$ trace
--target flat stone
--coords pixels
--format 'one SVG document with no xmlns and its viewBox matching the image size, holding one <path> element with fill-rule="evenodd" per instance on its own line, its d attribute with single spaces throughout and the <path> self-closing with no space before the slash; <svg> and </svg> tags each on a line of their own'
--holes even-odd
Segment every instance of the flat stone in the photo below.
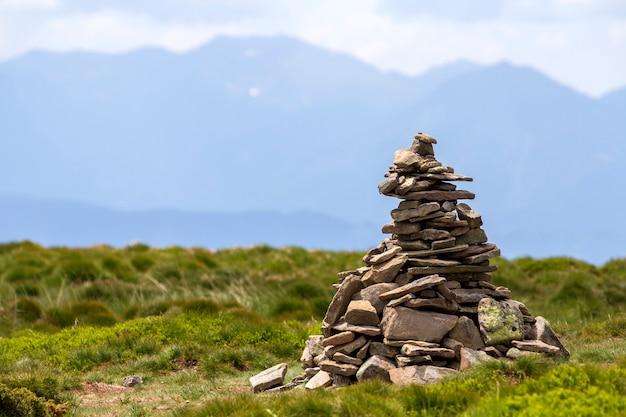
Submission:
<svg viewBox="0 0 626 417">
<path fill-rule="evenodd" d="M 253 393 L 261 392 L 283 383 L 288 367 L 286 363 L 281 363 L 265 370 L 260 373 L 249 378 Z"/>
<path fill-rule="evenodd" d="M 359 366 L 363 363 L 363 360 L 358 358 L 343 354 L 344 353 L 338 352 L 333 355 L 333 360 L 337 361 L 337 362 L 350 364 L 354 365 Z"/>
<path fill-rule="evenodd" d="M 420 241 L 418 241 L 397 240 L 396 243 L 405 250 L 410 251 L 414 251 L 429 250 L 431 246 L 430 242 Z"/>
<path fill-rule="evenodd" d="M 376 378 L 385 381 L 390 382 L 389 375 L 389 371 L 395 368 L 395 364 L 386 357 L 378 355 L 374 355 L 367 359 L 361 366 L 356 374 L 356 379 L 360 382 L 367 380 Z"/>
<path fill-rule="evenodd" d="M 431 275 L 424 277 L 420 278 L 405 285 L 381 294 L 379 297 L 383 300 L 387 300 L 401 297 L 407 294 L 412 293 L 418 292 L 432 287 L 440 284 L 446 281 L 446 278 L 442 277 L 438 275 Z"/>
<path fill-rule="evenodd" d="M 409 258 L 405 255 L 395 257 L 390 260 L 380 264 L 375 265 L 368 271 L 365 274 L 362 278 L 362 282 L 367 286 L 379 283 L 391 282 Z"/>
<path fill-rule="evenodd" d="M 497 266 L 493 265 L 456 265 L 458 266 L 438 267 L 414 267 L 408 268 L 407 273 L 414 275 L 446 274 L 476 273 L 493 272 L 497 270 Z"/>
<path fill-rule="evenodd" d="M 435 383 L 442 380 L 444 378 L 456 374 L 455 370 L 448 368 L 444 368 L 428 365 L 423 365 L 421 366 L 412 366 L 393 369 L 389 371 L 389 376 L 392 383 L 402 385 L 408 385 L 412 384 L 423 385 L 427 385 Z"/>
<path fill-rule="evenodd" d="M 346 376 L 352 376 L 356 374 L 359 368 L 359 367 L 355 365 L 342 363 L 331 360 L 323 360 L 319 365 L 321 370 L 329 373 L 330 374 L 336 374 Z"/>
<path fill-rule="evenodd" d="M 331 385 L 333 381 L 331 374 L 325 371 L 321 370 L 315 374 L 305 385 L 305 389 L 315 389 L 327 387 Z"/>
<path fill-rule="evenodd" d="M 329 337 L 325 338 L 321 341 L 321 345 L 325 347 L 327 346 L 342 345 L 350 342 L 355 339 L 355 333 L 351 331 L 344 331 Z"/>
<path fill-rule="evenodd" d="M 434 151 L 433 144 L 428 142 L 422 141 L 416 138 L 410 148 L 411 150 L 412 151 L 420 155 L 427 156 L 434 156 Z"/>
<path fill-rule="evenodd" d="M 492 243 L 485 243 L 468 246 L 465 250 L 457 252 L 449 256 L 449 258 L 463 258 L 472 256 L 487 252 L 491 250 L 496 248 L 496 245 Z"/>
<path fill-rule="evenodd" d="M 465 190 L 446 191 L 432 190 L 425 191 L 411 192 L 401 197 L 407 200 L 424 200 L 429 201 L 440 202 L 452 200 L 469 199 L 475 199 L 475 194 Z"/>
<path fill-rule="evenodd" d="M 376 310 L 378 315 L 382 314 L 383 309 L 387 303 L 385 300 L 380 299 L 380 295 L 384 293 L 392 290 L 399 287 L 397 283 L 390 282 L 386 283 L 374 284 L 369 286 L 363 289 L 357 294 L 355 294 L 354 299 L 361 299 L 369 301 Z"/>
<path fill-rule="evenodd" d="M 435 298 L 416 298 L 408 301 L 404 303 L 404 306 L 414 309 L 422 309 L 435 310 L 440 312 L 449 313 L 455 313 L 460 309 L 459 304 L 452 300 L 442 297 L 437 297 Z"/>
<path fill-rule="evenodd" d="M 349 304 L 344 318 L 346 322 L 354 325 L 377 326 L 379 323 L 379 318 L 376 310 L 368 300 L 352 300 Z"/>
<path fill-rule="evenodd" d="M 418 178 L 414 178 L 415 180 L 410 190 L 408 191 L 412 192 L 423 191 L 431 189 L 432 185 L 437 181 L 429 180 L 419 180 Z"/>
<path fill-rule="evenodd" d="M 412 234 L 420 232 L 422 226 L 418 223 L 410 222 L 406 221 L 402 222 L 398 222 L 394 221 L 383 225 L 382 229 L 382 233 L 387 234 L 394 234 L 405 235 Z"/>
<path fill-rule="evenodd" d="M 424 229 L 417 233 L 417 238 L 421 240 L 432 241 L 450 238 L 450 233 L 444 230 L 436 229 L 428 228 L 430 229 Z"/>
<path fill-rule="evenodd" d="M 367 343 L 367 339 L 363 336 L 361 336 L 356 339 L 348 343 L 341 345 L 326 347 L 325 352 L 325 356 L 332 359 L 335 353 L 339 352 L 348 355 L 361 347 Z"/>
<path fill-rule="evenodd" d="M 371 256 L 366 262 L 369 264 L 378 264 L 389 260 L 395 256 L 395 255 L 403 250 L 400 246 L 395 246 L 391 249 L 387 250 L 380 254 Z"/>
<path fill-rule="evenodd" d="M 418 155 L 414 152 L 410 150 L 397 150 L 394 155 L 394 159 L 393 163 L 399 168 L 411 168 L 419 166 L 423 159 Z"/>
<path fill-rule="evenodd" d="M 361 334 L 368 336 L 376 336 L 381 334 L 381 329 L 377 326 L 369 326 L 353 325 L 348 323 L 341 319 L 336 325 L 332 327 L 334 330 L 341 331 L 348 331 Z"/>
<path fill-rule="evenodd" d="M 454 359 L 456 355 L 455 351 L 450 349 L 439 347 L 423 347 L 417 346 L 410 344 L 406 344 L 402 346 L 401 351 L 402 354 L 408 356 L 420 356 L 429 355 L 432 357 L 437 357 L 447 359 Z"/>
<path fill-rule="evenodd" d="M 532 339 L 536 339 L 549 345 L 558 347 L 559 351 L 556 354 L 565 358 L 569 358 L 571 353 L 564 347 L 556 334 L 551 327 L 549 322 L 543 316 L 537 316 L 531 328 L 530 334 Z M 523 314 L 530 314 L 527 309 L 524 311 L 520 308 Z"/>
<path fill-rule="evenodd" d="M 466 257 L 461 259 L 464 264 L 476 264 L 481 263 L 488 260 L 492 258 L 499 257 L 501 253 L 500 249 L 496 247 L 492 250 L 475 255 Z"/>
<path fill-rule="evenodd" d="M 387 303 L 387 307 L 395 307 L 404 304 L 404 303 L 413 299 L 417 297 L 413 294 L 409 293 L 397 298 L 391 300 Z"/>
<path fill-rule="evenodd" d="M 394 193 L 398 195 L 402 195 L 407 193 L 413 190 L 414 185 L 419 181 L 416 177 L 407 177 L 401 176 L 403 177 L 399 177 L 399 183 L 397 187 L 395 188 Z"/>
<path fill-rule="evenodd" d="M 432 364 L 433 362 L 432 358 L 428 355 L 420 356 L 411 356 L 397 355 L 395 358 L 396 365 L 399 367 L 406 367 L 416 365 L 421 365 Z"/>
<path fill-rule="evenodd" d="M 459 370 L 466 370 L 474 366 L 484 362 L 494 361 L 497 360 L 488 355 L 484 352 L 465 347 L 460 350 L 460 359 Z"/>
<path fill-rule="evenodd" d="M 406 251 L 402 253 L 412 258 L 408 261 L 412 261 L 414 259 L 421 259 L 432 256 L 443 254 L 447 254 L 463 250 L 469 246 L 465 244 L 463 245 L 459 245 L 451 247 L 434 250 L 426 250 Z"/>
<path fill-rule="evenodd" d="M 332 299 L 330 303 L 323 321 L 328 326 L 330 326 L 337 322 L 340 317 L 344 315 L 347 308 L 354 294 L 361 290 L 363 286 L 362 278 L 356 275 L 351 275 L 344 279 L 344 280 Z"/>
<path fill-rule="evenodd" d="M 433 250 L 442 249 L 453 247 L 455 246 L 456 239 L 453 237 L 450 237 L 439 240 L 432 241 L 431 245 L 431 249 Z"/>
<path fill-rule="evenodd" d="M 446 212 L 451 212 L 455 210 L 456 208 L 456 203 L 453 201 L 446 201 L 441 204 L 441 209 Z"/>
<path fill-rule="evenodd" d="M 439 343 L 428 342 L 416 340 L 412 339 L 413 340 L 391 340 L 386 338 L 382 341 L 387 345 L 392 347 L 396 347 L 400 348 L 405 345 L 408 344 L 425 347 L 440 347 Z"/>
<path fill-rule="evenodd" d="M 494 291 L 484 288 L 462 288 L 458 289 L 450 290 L 454 293 L 456 301 L 460 304 L 475 304 L 479 303 L 481 299 L 492 296 L 494 295 Z"/>
<path fill-rule="evenodd" d="M 425 225 L 426 227 L 439 228 L 451 229 L 461 227 L 465 227 L 465 226 L 469 227 L 466 221 L 456 219 L 454 213 L 445 213 L 444 211 L 444 216 L 426 222 Z"/>
<path fill-rule="evenodd" d="M 369 347 L 369 354 L 372 356 L 377 355 L 392 358 L 400 353 L 400 348 L 390 346 L 380 342 L 372 342 Z"/>
<path fill-rule="evenodd" d="M 517 307 L 505 301 L 497 301 L 491 298 L 483 298 L 478 305 L 478 317 L 479 329 L 483 339 L 487 345 L 505 344 L 514 340 L 521 340 L 523 337 L 523 327 L 524 323 L 522 314 Z"/>
<path fill-rule="evenodd" d="M 515 347 L 511 347 L 506 353 L 506 357 L 510 359 L 517 359 L 523 356 L 534 355 L 538 355 L 538 353 L 527 351 L 523 351 Z"/>
<path fill-rule="evenodd" d="M 392 193 L 399 184 L 398 176 L 396 173 L 392 173 L 381 182 L 378 186 L 379 193 L 384 195 L 388 195 Z"/>
<path fill-rule="evenodd" d="M 439 342 L 456 324 L 458 320 L 457 316 L 427 311 L 422 311 L 404 307 L 396 307 L 384 309 L 381 325 L 385 338 L 389 339 L 404 340 L 408 339 L 419 340 L 429 342 Z"/>
<path fill-rule="evenodd" d="M 486 233 L 483 229 L 477 228 L 479 229 L 471 229 L 466 233 L 462 235 L 456 237 L 457 244 L 464 244 L 473 245 L 487 242 L 488 240 Z"/>
<path fill-rule="evenodd" d="M 461 348 L 465 346 L 459 341 L 450 337 L 447 337 L 443 339 L 440 346 L 454 351 L 455 353 L 455 357 L 459 357 L 460 351 Z"/>
<path fill-rule="evenodd" d="M 451 236 L 454 237 L 462 236 L 463 235 L 467 234 L 470 230 L 469 226 L 459 226 L 461 227 L 456 227 L 452 229 L 449 231 Z"/>
<path fill-rule="evenodd" d="M 473 320 L 466 316 L 460 316 L 457 324 L 450 332 L 448 336 L 462 343 L 464 347 L 477 350 L 485 346 L 485 344 L 480 334 L 480 332 Z"/>
<path fill-rule="evenodd" d="M 427 215 L 433 212 L 438 211 L 440 207 L 439 203 L 435 202 L 431 202 L 427 203 L 424 203 L 415 208 L 405 209 L 395 209 L 390 212 L 392 219 L 398 222 L 404 221 L 408 220 L 412 218 L 419 218 Z"/>
<path fill-rule="evenodd" d="M 538 340 L 526 340 L 522 341 L 518 340 L 513 340 L 511 343 L 520 350 L 525 351 L 529 351 L 533 352 L 551 354 L 555 354 L 559 353 L 561 349 L 559 347 L 548 344 Z"/>
<path fill-rule="evenodd" d="M 483 223 L 481 216 L 470 207 L 470 206 L 465 203 L 459 203 L 456 207 L 457 212 L 459 217 L 459 219 L 467 221 L 471 229 L 480 227 Z"/>
<path fill-rule="evenodd" d="M 433 258 L 426 258 L 422 259 L 418 258 L 410 258 L 409 261 L 411 266 L 453 266 L 461 264 L 459 261 L 439 259 Z"/>
</svg>

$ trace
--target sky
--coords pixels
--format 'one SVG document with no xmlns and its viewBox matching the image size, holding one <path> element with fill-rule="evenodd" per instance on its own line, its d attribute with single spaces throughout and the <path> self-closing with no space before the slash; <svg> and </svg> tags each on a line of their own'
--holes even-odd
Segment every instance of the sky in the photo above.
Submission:
<svg viewBox="0 0 626 417">
<path fill-rule="evenodd" d="M 535 68 L 557 81 L 585 94 L 596 97 L 626 85 L 626 0 L 436 0 L 221 0 L 0 0 L 0 60 L 12 59 L 32 50 L 64 52 L 77 50 L 110 53 L 127 51 L 147 46 L 162 47 L 174 52 L 183 52 L 196 48 L 218 36 L 287 35 L 338 52 L 350 54 L 384 71 L 394 71 L 409 75 L 419 75 L 433 68 L 460 60 L 468 60 L 487 65 L 503 61 Z"/>
</svg>

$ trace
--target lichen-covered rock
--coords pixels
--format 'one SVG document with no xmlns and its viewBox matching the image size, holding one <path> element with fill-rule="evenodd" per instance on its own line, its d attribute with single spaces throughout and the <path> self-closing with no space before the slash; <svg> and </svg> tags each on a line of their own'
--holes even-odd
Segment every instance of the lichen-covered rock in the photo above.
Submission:
<svg viewBox="0 0 626 417">
<path fill-rule="evenodd" d="M 496 345 L 510 342 L 513 340 L 521 340 L 523 337 L 523 317 L 519 309 L 514 305 L 505 301 L 500 302 L 490 298 L 482 298 L 478 304 L 478 316 L 479 328 L 484 341 L 488 345 Z"/>
</svg>

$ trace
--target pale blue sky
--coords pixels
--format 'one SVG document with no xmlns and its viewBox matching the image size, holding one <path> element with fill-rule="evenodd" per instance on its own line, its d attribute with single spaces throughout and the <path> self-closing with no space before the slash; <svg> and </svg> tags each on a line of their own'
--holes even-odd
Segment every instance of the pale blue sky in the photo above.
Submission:
<svg viewBox="0 0 626 417">
<path fill-rule="evenodd" d="M 0 0 L 0 59 L 10 59 L 33 49 L 56 51 L 80 50 L 106 52 L 126 51 L 145 46 L 158 46 L 181 52 L 197 47 L 219 35 L 289 35 L 332 50 L 351 54 L 383 70 L 392 70 L 412 75 L 422 73 L 433 67 L 463 59 L 488 64 L 506 60 L 515 64 L 532 66 L 559 81 L 584 93 L 597 96 L 613 89 L 626 86 L 626 0 L 318 0 L 314 2 L 289 0 L 231 0 L 217 1 L 195 0 Z"/>
</svg>

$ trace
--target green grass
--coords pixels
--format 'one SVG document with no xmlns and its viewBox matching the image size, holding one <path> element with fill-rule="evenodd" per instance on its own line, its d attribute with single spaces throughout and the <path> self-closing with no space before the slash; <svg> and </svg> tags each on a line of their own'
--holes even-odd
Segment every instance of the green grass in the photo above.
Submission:
<svg viewBox="0 0 626 417">
<path fill-rule="evenodd" d="M 398 387 L 374 381 L 334 390 L 306 391 L 302 388 L 279 394 L 250 394 L 248 377 L 282 361 L 289 364 L 288 380 L 301 373 L 298 360 L 308 334 L 320 333 L 320 322 L 333 294 L 338 272 L 362 267 L 362 253 L 314 251 L 291 247 L 279 249 L 266 246 L 209 251 L 202 248 L 154 248 L 141 244 L 118 249 L 107 246 L 84 248 L 45 248 L 31 242 L 0 244 L 0 394 L 0 407 L 20 404 L 53 415 L 66 409 L 71 416 L 330 416 L 466 416 L 615 415 L 626 414 L 624 399 L 626 383 L 626 271 L 626 259 L 617 259 L 599 267 L 569 258 L 493 260 L 499 267 L 491 282 L 511 288 L 514 299 L 524 302 L 534 315 L 546 316 L 573 356 L 568 363 L 557 363 L 539 356 L 526 357 L 510 364 L 482 365 L 431 387 Z M 141 375 L 145 384 L 134 388 L 121 387 L 124 375 Z"/>
</svg>

